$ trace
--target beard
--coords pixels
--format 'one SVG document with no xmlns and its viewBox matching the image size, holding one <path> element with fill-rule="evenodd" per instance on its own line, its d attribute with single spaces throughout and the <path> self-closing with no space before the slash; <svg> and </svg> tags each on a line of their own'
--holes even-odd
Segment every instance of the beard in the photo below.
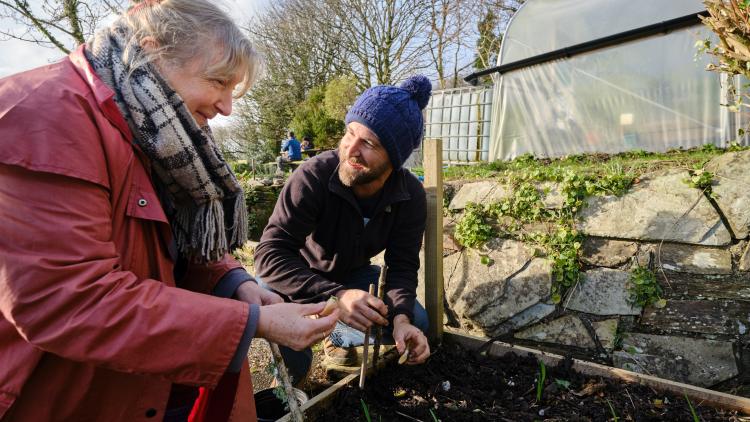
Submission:
<svg viewBox="0 0 750 422">
<path fill-rule="evenodd" d="M 374 167 L 369 167 L 367 163 L 358 158 L 346 158 L 344 154 L 339 150 L 340 164 L 338 170 L 339 178 L 343 185 L 350 187 L 367 184 L 376 180 L 381 177 L 384 173 L 388 171 L 389 162 L 385 161 Z M 345 161 L 348 161 L 364 167 L 362 170 L 358 170 L 346 165 Z"/>
</svg>

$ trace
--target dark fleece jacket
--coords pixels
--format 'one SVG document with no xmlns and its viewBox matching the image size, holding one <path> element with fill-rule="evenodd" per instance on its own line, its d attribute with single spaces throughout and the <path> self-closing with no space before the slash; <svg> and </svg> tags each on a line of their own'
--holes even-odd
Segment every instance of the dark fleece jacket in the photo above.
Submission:
<svg viewBox="0 0 750 422">
<path fill-rule="evenodd" d="M 389 308 L 389 319 L 403 313 L 413 321 L 413 309 L 416 293 L 419 256 L 425 225 L 426 214 L 425 191 L 418 179 L 406 169 L 395 170 L 385 183 L 381 197 L 369 223 L 365 225 L 362 213 L 351 189 L 343 185 L 338 176 L 339 157 L 336 150 L 319 155 L 307 161 L 294 171 L 282 191 L 255 253 L 255 267 L 258 274 L 273 289 L 296 302 L 307 303 L 326 300 L 329 296 L 346 287 L 348 276 L 353 270 L 368 264 L 371 258 L 385 249 L 385 262 L 388 267 L 385 300 Z"/>
</svg>

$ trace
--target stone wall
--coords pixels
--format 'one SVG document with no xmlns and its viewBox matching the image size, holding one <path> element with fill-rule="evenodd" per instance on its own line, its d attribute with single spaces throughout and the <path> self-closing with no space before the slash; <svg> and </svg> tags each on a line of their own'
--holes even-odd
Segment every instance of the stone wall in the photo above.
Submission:
<svg viewBox="0 0 750 422">
<path fill-rule="evenodd" d="M 733 392 L 747 395 L 750 377 L 750 251 L 747 245 L 750 225 L 750 151 L 725 154 L 711 161 L 705 169 L 714 173 L 713 197 L 682 182 L 690 176 L 686 170 L 674 169 L 642 176 L 623 196 L 593 196 L 577 215 L 577 229 L 585 235 L 581 259 L 583 271 L 580 283 L 567 291 L 558 305 L 551 302 L 552 273 L 550 262 L 531 245 L 512 239 L 494 239 L 479 249 L 462 249 L 451 236 L 455 218 L 445 218 L 444 277 L 447 322 L 473 333 L 575 354 L 623 368 L 705 387 L 726 388 L 739 385 Z M 630 302 L 631 270 L 635 265 L 653 268 L 667 302 L 642 308 Z M 512 194 L 508 188 L 493 181 L 482 181 L 460 185 L 448 207 L 459 215 L 468 202 L 488 203 Z M 545 186 L 545 206 L 554 207 L 561 199 L 558 187 Z"/>
<path fill-rule="evenodd" d="M 246 204 L 248 212 L 248 238 L 253 241 L 258 241 L 273 211 L 276 202 L 283 185 L 283 179 L 262 179 L 258 180 L 246 179 L 241 181 L 246 197 Z"/>
</svg>

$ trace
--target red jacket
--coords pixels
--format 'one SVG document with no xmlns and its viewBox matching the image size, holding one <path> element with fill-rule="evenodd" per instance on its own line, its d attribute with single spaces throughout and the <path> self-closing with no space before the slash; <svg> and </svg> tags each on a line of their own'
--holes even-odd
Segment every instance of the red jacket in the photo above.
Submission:
<svg viewBox="0 0 750 422">
<path fill-rule="evenodd" d="M 161 421 L 172 383 L 215 387 L 233 357 L 248 320 L 249 305 L 208 295 L 221 276 L 241 264 L 228 256 L 218 263 L 191 267 L 177 289 L 173 275 L 174 263 L 167 252 L 172 233 L 151 181 L 145 156 L 131 144 L 132 136 L 113 99 L 113 92 L 95 75 L 80 49 L 60 62 L 0 80 L 0 419 L 4 421 Z M 255 411 L 248 368 L 243 364 L 232 410 L 232 420 L 255 421 Z"/>
</svg>

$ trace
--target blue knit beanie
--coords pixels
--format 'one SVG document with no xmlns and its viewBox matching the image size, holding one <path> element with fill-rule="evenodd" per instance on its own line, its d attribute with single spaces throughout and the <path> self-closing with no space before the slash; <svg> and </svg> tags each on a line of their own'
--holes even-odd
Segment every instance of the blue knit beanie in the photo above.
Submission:
<svg viewBox="0 0 750 422">
<path fill-rule="evenodd" d="M 425 76 L 417 75 L 409 78 L 398 87 L 386 85 L 375 86 L 366 90 L 355 102 L 348 112 L 345 118 L 345 123 L 357 122 L 366 126 L 377 135 L 381 144 L 386 150 L 394 169 L 399 169 L 412 152 L 419 146 L 423 138 L 424 126 L 422 111 L 426 106 L 429 100 L 431 92 L 431 83 Z"/>
</svg>

